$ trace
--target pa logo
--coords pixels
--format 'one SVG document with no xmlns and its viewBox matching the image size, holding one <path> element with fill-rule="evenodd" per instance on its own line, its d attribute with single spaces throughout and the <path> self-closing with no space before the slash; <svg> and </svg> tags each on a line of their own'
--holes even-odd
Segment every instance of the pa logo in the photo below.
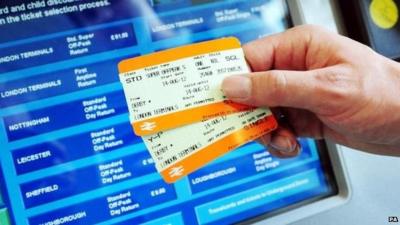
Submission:
<svg viewBox="0 0 400 225">
<path fill-rule="evenodd" d="M 399 222 L 399 218 L 396 216 L 389 216 L 388 218 L 388 222 L 393 223 L 398 223 Z"/>
</svg>

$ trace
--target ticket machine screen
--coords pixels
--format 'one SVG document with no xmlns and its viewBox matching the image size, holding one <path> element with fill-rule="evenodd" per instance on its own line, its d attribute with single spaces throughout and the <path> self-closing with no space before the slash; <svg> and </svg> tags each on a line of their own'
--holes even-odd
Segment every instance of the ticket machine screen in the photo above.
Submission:
<svg viewBox="0 0 400 225">
<path fill-rule="evenodd" d="M 235 35 L 243 43 L 275 33 L 283 31 L 291 26 L 291 20 L 285 0 L 207 0 L 1 0 L 0 5 L 0 147 L 1 185 L 0 221 L 18 225 L 115 224 L 230 224 L 260 217 L 264 218 L 334 194 L 336 190 L 335 182 L 323 144 L 310 139 L 299 139 L 303 150 L 297 158 L 280 159 L 273 156 L 260 144 L 253 142 L 242 146 L 173 184 L 165 183 L 155 169 L 154 163 L 141 139 L 133 133 L 123 92 L 118 76 L 117 63 L 124 59 L 194 42 Z"/>
</svg>

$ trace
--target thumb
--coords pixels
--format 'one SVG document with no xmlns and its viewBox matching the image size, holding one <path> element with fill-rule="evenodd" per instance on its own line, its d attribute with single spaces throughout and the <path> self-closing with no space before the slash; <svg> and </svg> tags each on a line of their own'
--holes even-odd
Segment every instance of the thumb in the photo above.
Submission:
<svg viewBox="0 0 400 225">
<path fill-rule="evenodd" d="M 230 99 L 237 102 L 250 105 L 277 107 L 277 106 L 298 108 L 307 109 L 316 112 L 321 105 L 326 104 L 327 100 L 319 93 L 321 83 L 316 78 L 316 74 L 324 73 L 322 69 L 317 70 L 305 71 L 274 70 L 263 72 L 259 72 L 243 75 L 236 75 L 225 78 L 222 84 L 222 89 L 225 95 Z"/>
</svg>

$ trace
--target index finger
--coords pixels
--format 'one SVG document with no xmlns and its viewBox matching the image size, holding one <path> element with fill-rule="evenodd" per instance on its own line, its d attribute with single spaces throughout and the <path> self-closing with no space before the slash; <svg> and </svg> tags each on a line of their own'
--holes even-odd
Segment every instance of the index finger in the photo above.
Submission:
<svg viewBox="0 0 400 225">
<path fill-rule="evenodd" d="M 306 70 L 307 68 L 306 60 L 307 54 L 312 38 L 315 32 L 321 29 L 314 26 L 306 25 L 304 26 L 298 26 L 283 32 L 262 38 L 249 43 L 243 46 L 246 58 L 252 70 L 256 72 L 274 69 L 287 70 Z"/>
</svg>

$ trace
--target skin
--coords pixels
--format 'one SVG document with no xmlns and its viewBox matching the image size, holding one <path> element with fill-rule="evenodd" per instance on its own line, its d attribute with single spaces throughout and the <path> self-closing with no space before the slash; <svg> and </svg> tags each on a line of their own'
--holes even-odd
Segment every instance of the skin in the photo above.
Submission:
<svg viewBox="0 0 400 225">
<path fill-rule="evenodd" d="M 266 37 L 247 44 L 243 47 L 247 61 L 253 72 L 249 74 L 232 76 L 225 79 L 222 88 L 227 97 L 237 102 L 257 106 L 270 106 L 276 116 L 285 115 L 285 122 L 280 122 L 279 128 L 272 133 L 261 138 L 260 142 L 269 147 L 271 153 L 279 157 L 293 157 L 301 151 L 296 137 L 310 137 L 318 139 L 326 138 L 340 144 L 367 152 L 385 155 L 400 156 L 400 64 L 383 57 L 364 45 L 316 26 L 305 25 L 293 28 L 282 33 Z"/>
</svg>

